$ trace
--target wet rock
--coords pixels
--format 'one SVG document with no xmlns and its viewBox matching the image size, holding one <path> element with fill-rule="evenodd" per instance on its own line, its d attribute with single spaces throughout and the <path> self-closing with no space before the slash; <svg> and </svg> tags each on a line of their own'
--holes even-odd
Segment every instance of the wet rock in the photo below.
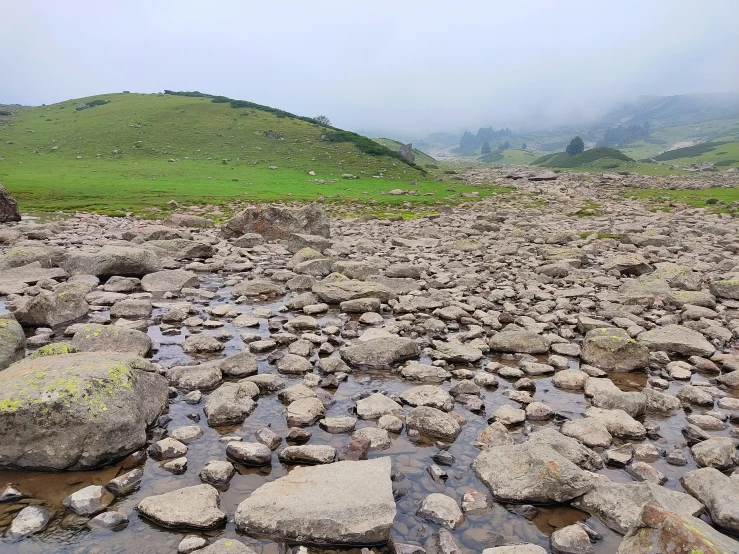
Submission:
<svg viewBox="0 0 739 554">
<path fill-rule="evenodd" d="M 623 535 L 636 524 L 640 512 L 644 506 L 650 503 L 654 503 L 674 512 L 687 516 L 699 514 L 703 509 L 703 505 L 688 494 L 673 491 L 652 483 L 646 482 L 622 484 L 605 481 L 598 481 L 592 490 L 573 502 L 573 506 L 595 516 L 610 528 Z"/>
<path fill-rule="evenodd" d="M 30 535 L 38 533 L 44 530 L 48 525 L 54 516 L 53 512 L 49 509 L 43 506 L 37 505 L 31 505 L 25 507 L 16 515 L 6 533 L 6 537 L 12 541 L 18 541 Z"/>
<path fill-rule="evenodd" d="M 489 548 L 482 551 L 482 554 L 546 554 L 546 550 L 538 545 L 528 544 L 522 544 L 503 546 Z"/>
<path fill-rule="evenodd" d="M 399 415 L 403 413 L 403 407 L 399 404 L 381 393 L 376 393 L 368 397 L 357 401 L 356 411 L 359 418 L 364 419 L 378 419 L 382 416 L 387 415 Z"/>
<path fill-rule="evenodd" d="M 293 402 L 287 407 L 286 414 L 287 424 L 290 426 L 308 426 L 313 424 L 322 418 L 325 413 L 325 408 L 322 402 L 316 398 L 303 398 Z"/>
<path fill-rule="evenodd" d="M 75 492 L 63 499 L 62 504 L 77 514 L 83 516 L 92 516 L 105 510 L 114 500 L 114 496 L 103 487 L 95 485 L 91 485 Z"/>
<path fill-rule="evenodd" d="M 390 459 L 385 457 L 366 461 L 345 461 L 317 467 L 295 468 L 286 476 L 261 486 L 238 506 L 235 517 L 237 529 L 247 533 L 265 534 L 274 540 L 285 540 L 327 545 L 356 545 L 379 544 L 387 542 L 396 512 L 390 477 L 391 469 Z M 316 497 L 324 500 L 319 503 L 315 502 Z"/>
<path fill-rule="evenodd" d="M 179 269 L 177 270 L 168 270 L 149 273 L 141 279 L 141 287 L 144 292 L 178 292 L 185 288 L 195 288 L 199 287 L 199 281 L 196 274 L 189 271 Z"/>
<path fill-rule="evenodd" d="M 723 535 L 698 518 L 674 513 L 654 504 L 647 504 L 643 509 L 633 527 L 625 536 L 619 547 L 618 554 L 628 554 L 640 552 L 700 552 L 706 554 L 720 554 L 739 551 L 739 542 Z"/>
<path fill-rule="evenodd" d="M 691 452 L 696 463 L 700 467 L 710 467 L 720 469 L 726 469 L 734 465 L 734 457 L 736 452 L 736 448 L 731 438 L 724 437 L 718 438 L 710 438 L 698 443 L 691 447 Z"/>
<path fill-rule="evenodd" d="M 425 498 L 416 512 L 416 516 L 424 520 L 430 521 L 446 527 L 450 529 L 454 529 L 460 526 L 464 520 L 464 516 L 456 501 L 452 498 L 443 494 L 436 493 L 432 493 Z"/>
<path fill-rule="evenodd" d="M 348 433 L 354 430 L 357 420 L 356 418 L 348 416 L 342 416 L 338 417 L 333 417 L 321 419 L 319 422 L 320 427 L 329 433 L 336 434 Z"/>
<path fill-rule="evenodd" d="M 107 352 L 56 355 L 21 361 L 0 372 L 0 434 L 3 438 L 0 448 L 0 466 L 41 471 L 56 471 L 70 469 L 90 469 L 119 460 L 145 444 L 147 428 L 167 405 L 167 382 L 162 376 L 139 370 L 148 363 L 133 356 Z"/>
<path fill-rule="evenodd" d="M 603 462 L 599 455 L 576 440 L 565 435 L 550 428 L 546 428 L 530 434 L 528 442 L 535 444 L 544 444 L 549 446 L 558 453 L 583 469 L 590 471 L 594 471 L 603 467 Z"/>
<path fill-rule="evenodd" d="M 430 383 L 441 383 L 451 378 L 451 373 L 443 368 L 415 362 L 411 362 L 402 369 L 401 374 L 404 378 L 409 380 Z"/>
<path fill-rule="evenodd" d="M 24 357 L 26 345 L 26 340 L 24 332 L 20 324 L 13 319 L 0 319 L 0 370 L 3 370 Z"/>
<path fill-rule="evenodd" d="M 258 297 L 260 296 L 271 297 L 280 295 L 284 293 L 284 289 L 280 286 L 270 281 L 264 280 L 253 280 L 249 281 L 244 281 L 232 288 L 232 297 L 237 298 L 242 296 L 251 297 Z"/>
<path fill-rule="evenodd" d="M 565 422 L 561 429 L 562 434 L 576 439 L 581 442 L 586 446 L 591 448 L 596 447 L 609 447 L 612 441 L 612 437 L 604 423 L 595 418 L 584 418 Z"/>
<path fill-rule="evenodd" d="M 581 355 L 582 361 L 605 370 L 629 372 L 649 366 L 649 349 L 628 336 L 625 330 L 612 328 L 604 329 L 591 330 L 583 341 Z"/>
<path fill-rule="evenodd" d="M 95 253 L 78 252 L 71 255 L 62 263 L 62 267 L 71 275 L 93 275 L 97 277 L 124 276 L 130 276 L 141 277 L 147 274 L 162 270 L 162 266 L 159 258 L 153 251 L 142 248 L 119 246 L 105 246 Z"/>
<path fill-rule="evenodd" d="M 235 469 L 230 462 L 216 460 L 212 460 L 207 463 L 199 473 L 199 477 L 204 482 L 216 486 L 224 485 L 229 483 L 235 473 Z"/>
<path fill-rule="evenodd" d="M 171 492 L 144 498 L 135 508 L 141 515 L 164 527 L 178 529 L 215 529 L 226 523 L 227 515 L 219 509 L 219 492 L 210 485 L 203 484 L 178 489 Z"/>
<path fill-rule="evenodd" d="M 151 457 L 158 460 L 178 458 L 185 455 L 188 449 L 186 445 L 175 439 L 170 437 L 167 437 L 156 442 L 149 447 L 148 452 Z"/>
<path fill-rule="evenodd" d="M 519 445 L 498 447 L 486 450 L 479 454 L 473 463 L 472 468 L 475 473 L 490 490 L 494 498 L 499 501 L 537 503 L 564 502 L 587 493 L 594 485 L 592 476 L 575 465 L 548 445 L 531 443 L 524 443 Z"/>
<path fill-rule="evenodd" d="M 551 534 L 550 542 L 553 554 L 593 554 L 595 551 L 590 541 L 590 537 L 582 526 L 575 524 L 558 529 Z"/>
<path fill-rule="evenodd" d="M 23 297 L 16 303 L 10 306 L 14 316 L 19 323 L 26 326 L 41 327 L 53 327 L 74 321 L 87 314 L 90 305 L 84 300 L 88 290 L 86 286 L 78 287 L 73 283 L 69 284 L 65 283 L 56 287 L 54 291 L 41 290 L 38 295 L 30 297 Z"/>
<path fill-rule="evenodd" d="M 204 408 L 209 426 L 213 427 L 241 423 L 255 409 L 256 405 L 252 398 L 256 396 L 256 391 L 245 382 L 233 383 L 223 383 L 223 384 L 208 395 Z"/>
<path fill-rule="evenodd" d="M 448 393 L 439 387 L 432 385 L 420 385 L 422 386 L 413 387 L 405 391 L 400 395 L 403 402 L 412 406 L 428 406 L 445 411 L 452 411 L 454 404 L 454 398 Z"/>
<path fill-rule="evenodd" d="M 310 465 L 319 464 L 330 464 L 336 459 L 337 452 L 334 447 L 326 445 L 304 445 L 300 446 L 289 446 L 278 453 L 278 457 L 281 462 L 289 464 L 306 464 Z"/>
<path fill-rule="evenodd" d="M 254 550 L 248 547 L 238 540 L 224 538 L 218 540 L 198 551 L 201 554 L 257 554 Z"/>
<path fill-rule="evenodd" d="M 424 543 L 424 547 L 426 554 L 462 554 L 462 549 L 453 536 L 447 529 L 443 528 L 431 535 L 428 540 Z"/>
<path fill-rule="evenodd" d="M 491 351 L 502 352 L 536 354 L 543 354 L 548 352 L 550 345 L 550 341 L 544 336 L 528 331 L 503 331 L 493 336 L 489 341 Z"/>
<path fill-rule="evenodd" d="M 450 415 L 440 410 L 430 407 L 424 406 L 412 409 L 408 415 L 406 421 L 406 428 L 416 430 L 425 435 L 441 439 L 449 442 L 453 442 L 461 432 L 461 428 L 458 422 Z"/>
<path fill-rule="evenodd" d="M 420 348 L 413 340 L 405 338 L 380 338 L 357 344 L 346 348 L 341 351 L 341 356 L 343 360 L 353 367 L 377 369 L 383 369 L 394 363 L 413 357 L 417 357 L 420 353 Z"/>
<path fill-rule="evenodd" d="M 106 486 L 107 489 L 117 497 L 124 496 L 137 489 L 139 486 L 143 477 L 143 470 L 138 468 L 121 475 L 111 480 Z"/>
<path fill-rule="evenodd" d="M 99 514 L 87 522 L 87 527 L 91 529 L 103 529 L 115 531 L 121 531 L 127 526 L 129 521 L 127 516 L 121 512 L 112 510 Z"/>
<path fill-rule="evenodd" d="M 365 438 L 352 438 L 340 451 L 337 458 L 341 461 L 347 460 L 352 461 L 366 460 L 370 451 L 371 441 Z"/>
</svg>

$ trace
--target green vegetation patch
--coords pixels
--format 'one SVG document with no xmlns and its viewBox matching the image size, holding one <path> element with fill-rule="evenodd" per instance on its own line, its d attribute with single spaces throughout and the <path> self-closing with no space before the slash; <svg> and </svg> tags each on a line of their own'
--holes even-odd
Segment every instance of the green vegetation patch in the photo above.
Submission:
<svg viewBox="0 0 739 554">
<path fill-rule="evenodd" d="M 714 151 L 716 147 L 726 144 L 725 140 L 716 142 L 708 142 L 695 145 L 688 147 L 670 150 L 655 156 L 652 158 L 657 161 L 666 161 L 699 156 L 706 153 Z"/>
<path fill-rule="evenodd" d="M 561 153 L 545 156 L 535 161 L 533 165 L 538 165 L 543 167 L 572 168 L 582 167 L 597 161 L 605 159 L 619 160 L 625 162 L 631 162 L 635 161 L 618 150 L 610 148 L 594 148 L 573 156 L 566 153 Z"/>
</svg>

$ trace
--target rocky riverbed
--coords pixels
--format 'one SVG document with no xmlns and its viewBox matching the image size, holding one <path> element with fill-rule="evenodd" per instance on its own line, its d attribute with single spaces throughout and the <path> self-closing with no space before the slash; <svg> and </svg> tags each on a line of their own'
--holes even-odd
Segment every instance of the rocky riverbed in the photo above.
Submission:
<svg viewBox="0 0 739 554">
<path fill-rule="evenodd" d="M 328 219 L 319 208 L 250 210 L 221 227 L 184 213 L 159 222 L 83 215 L 43 224 L 11 223 L 1 228 L 0 291 L 7 312 L 0 321 L 0 525 L 3 553 L 273 552 L 366 548 L 379 552 L 513 554 L 670 552 L 665 543 L 710 552 L 739 552 L 739 473 L 735 473 L 739 415 L 739 241 L 732 217 L 677 205 L 672 212 L 648 212 L 641 202 L 624 199 L 616 185 L 560 181 L 556 183 L 518 183 L 519 192 L 416 220 Z M 533 207 L 528 191 L 548 187 L 547 205 Z M 568 215 L 596 199 L 598 212 Z"/>
</svg>

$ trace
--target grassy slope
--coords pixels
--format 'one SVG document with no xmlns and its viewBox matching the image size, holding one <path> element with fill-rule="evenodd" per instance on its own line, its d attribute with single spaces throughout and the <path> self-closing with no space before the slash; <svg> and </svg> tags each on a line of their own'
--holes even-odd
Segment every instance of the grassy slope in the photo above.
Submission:
<svg viewBox="0 0 739 554">
<path fill-rule="evenodd" d="M 436 159 L 416 148 L 413 148 L 413 152 L 416 156 L 415 163 L 423 167 L 430 165 L 435 165 L 438 163 Z M 375 138 L 374 141 L 392 150 L 398 152 L 402 144 L 402 143 L 393 139 L 383 138 Z"/>
<path fill-rule="evenodd" d="M 391 157 L 362 154 L 353 143 L 330 143 L 321 139 L 325 127 L 252 109 L 235 109 L 226 104 L 215 104 L 206 99 L 164 95 L 109 94 L 47 106 L 21 109 L 8 125 L 0 126 L 0 180 L 20 202 L 23 211 L 83 209 L 105 213 L 136 212 L 151 206 L 163 208 L 169 199 L 188 204 L 210 204 L 228 208 L 235 201 L 313 200 L 322 195 L 329 201 L 355 201 L 393 205 L 409 202 L 429 205 L 453 202 L 465 188 L 436 181 Z M 405 189 L 410 181 L 417 181 L 421 196 L 388 196 L 384 193 L 395 188 Z M 76 112 L 76 103 L 102 98 L 111 103 Z M 339 179 L 338 183 L 316 184 L 314 179 Z M 279 134 L 283 140 L 268 139 L 266 130 Z M 345 172 L 359 176 L 358 180 L 340 179 Z M 494 193 L 495 189 L 480 191 L 483 196 Z M 383 178 L 372 178 L 382 172 Z"/>
</svg>

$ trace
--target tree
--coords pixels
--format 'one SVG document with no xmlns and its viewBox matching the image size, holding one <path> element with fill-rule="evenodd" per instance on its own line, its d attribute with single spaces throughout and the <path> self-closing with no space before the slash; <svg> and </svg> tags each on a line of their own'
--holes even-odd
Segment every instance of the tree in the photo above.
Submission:
<svg viewBox="0 0 739 554">
<path fill-rule="evenodd" d="M 584 143 L 582 139 L 578 136 L 571 140 L 565 151 L 571 156 L 574 156 L 583 152 L 584 150 Z"/>
<path fill-rule="evenodd" d="M 521 148 L 522 150 L 526 150 L 527 149 L 527 145 L 526 143 L 522 143 Z"/>
<path fill-rule="evenodd" d="M 325 126 L 329 126 L 331 125 L 330 121 L 328 117 L 324 115 L 319 115 L 314 118 L 315 121 L 319 124 Z"/>
<path fill-rule="evenodd" d="M 484 154 L 488 154 L 491 152 L 491 148 L 489 142 L 484 142 L 481 148 L 481 154 L 486 155 Z"/>
</svg>

